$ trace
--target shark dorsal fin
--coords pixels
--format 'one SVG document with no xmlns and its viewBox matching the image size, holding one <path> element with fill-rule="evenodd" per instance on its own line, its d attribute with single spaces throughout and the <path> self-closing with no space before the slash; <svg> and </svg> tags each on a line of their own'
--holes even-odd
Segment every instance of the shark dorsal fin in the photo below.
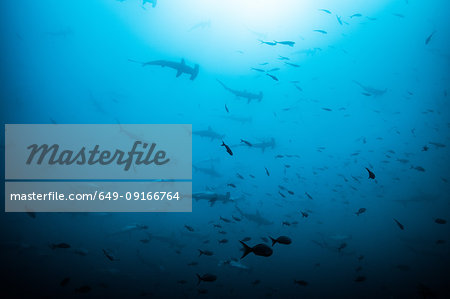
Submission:
<svg viewBox="0 0 450 299">
<path fill-rule="evenodd" d="M 184 58 L 182 58 L 181 63 L 183 65 L 185 65 L 185 61 Z"/>
</svg>

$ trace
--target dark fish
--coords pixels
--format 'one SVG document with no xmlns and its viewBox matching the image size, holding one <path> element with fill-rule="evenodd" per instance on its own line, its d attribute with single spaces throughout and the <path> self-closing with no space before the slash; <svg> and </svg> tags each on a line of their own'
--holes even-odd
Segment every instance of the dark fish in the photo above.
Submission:
<svg viewBox="0 0 450 299">
<path fill-rule="evenodd" d="M 419 166 L 414 166 L 416 167 L 412 166 L 411 165 L 411 169 L 413 169 L 421 172 L 425 172 L 425 169 L 423 167 Z"/>
<path fill-rule="evenodd" d="M 229 110 L 226 104 L 225 103 L 225 108 L 227 113 L 229 113 Z"/>
<path fill-rule="evenodd" d="M 357 282 L 364 282 L 366 279 L 366 277 L 364 276 L 357 276 L 354 281 Z"/>
<path fill-rule="evenodd" d="M 216 228 L 221 228 L 223 227 L 219 224 L 214 224 L 213 226 Z"/>
<path fill-rule="evenodd" d="M 228 239 L 220 239 L 222 240 L 218 240 L 218 242 L 219 244 L 223 244 L 228 243 Z"/>
<path fill-rule="evenodd" d="M 282 224 L 284 226 L 290 226 L 291 224 L 291 223 L 287 221 L 283 221 Z"/>
<path fill-rule="evenodd" d="M 270 176 L 270 174 L 267 168 L 265 168 L 265 169 L 267 176 Z"/>
<path fill-rule="evenodd" d="M 278 44 L 286 45 L 292 47 L 295 45 L 295 42 L 291 41 L 274 41 Z"/>
<path fill-rule="evenodd" d="M 280 68 L 276 67 L 277 68 L 273 68 L 269 70 L 268 71 L 268 72 L 272 72 L 280 70 Z"/>
<path fill-rule="evenodd" d="M 398 221 L 394 218 L 393 219 L 401 230 L 404 230 L 404 226 Z"/>
<path fill-rule="evenodd" d="M 198 249 L 199 253 L 199 256 L 203 255 L 208 256 L 212 256 L 214 253 L 212 251 L 206 250 L 202 250 Z"/>
<path fill-rule="evenodd" d="M 264 244 L 258 244 L 253 247 L 250 247 L 244 243 L 245 242 L 240 241 L 244 248 L 244 253 L 241 259 L 248 255 L 248 254 L 253 252 L 255 255 L 259 256 L 268 257 L 272 255 L 273 251 L 270 247 Z"/>
<path fill-rule="evenodd" d="M 236 185 L 232 183 L 230 183 L 226 185 L 229 186 L 233 188 L 236 188 Z"/>
<path fill-rule="evenodd" d="M 70 282 L 70 278 L 67 277 L 65 278 L 60 282 L 60 286 L 65 286 Z"/>
<path fill-rule="evenodd" d="M 332 109 L 328 108 L 324 107 L 326 108 L 322 108 L 322 110 L 328 111 L 332 111 Z"/>
<path fill-rule="evenodd" d="M 207 273 L 201 276 L 198 274 L 196 274 L 198 281 L 197 285 L 199 285 L 201 281 L 208 282 L 213 282 L 217 280 L 217 276 L 209 273 Z"/>
<path fill-rule="evenodd" d="M 315 30 L 313 31 L 317 32 L 324 34 L 327 34 L 327 32 L 323 30 Z"/>
<path fill-rule="evenodd" d="M 363 213 L 366 212 L 366 208 L 360 208 L 355 214 L 358 216 Z"/>
<path fill-rule="evenodd" d="M 435 223 L 440 224 L 445 224 L 448 222 L 444 219 L 440 218 L 436 218 L 435 221 Z"/>
<path fill-rule="evenodd" d="M 272 246 L 273 246 L 277 243 L 281 244 L 288 245 L 292 243 L 292 241 L 289 237 L 285 236 L 281 236 L 276 239 L 273 238 L 269 236 L 269 237 L 272 241 Z"/>
<path fill-rule="evenodd" d="M 192 232 L 194 232 L 194 228 L 190 226 L 186 225 L 183 226 L 189 231 Z"/>
<path fill-rule="evenodd" d="M 244 178 L 241 174 L 237 173 L 236 172 L 236 176 L 240 179 L 244 179 Z"/>
<path fill-rule="evenodd" d="M 228 233 L 224 231 L 220 231 L 218 233 L 222 234 L 226 234 Z"/>
<path fill-rule="evenodd" d="M 261 72 L 266 72 L 262 69 L 256 68 L 252 68 L 250 69 L 256 71 Z"/>
<path fill-rule="evenodd" d="M 300 65 L 288 62 L 285 62 L 285 64 L 293 67 L 297 67 L 296 68 L 300 67 Z"/>
<path fill-rule="evenodd" d="M 429 147 L 425 145 L 424 147 L 423 145 L 422 151 L 428 151 Z"/>
<path fill-rule="evenodd" d="M 309 283 L 303 280 L 294 280 L 294 283 L 301 286 L 307 286 L 308 284 Z"/>
<path fill-rule="evenodd" d="M 330 13 L 332 12 L 326 9 L 319 9 L 317 10 L 322 11 L 328 14 L 332 14 Z"/>
<path fill-rule="evenodd" d="M 52 243 L 54 244 L 50 244 L 49 247 L 54 250 L 55 249 L 67 249 L 72 247 L 69 244 L 65 243 Z"/>
<path fill-rule="evenodd" d="M 375 179 L 375 174 L 367 168 L 364 168 L 368 171 L 369 177 L 369 179 Z"/>
<path fill-rule="evenodd" d="M 226 149 L 227 153 L 231 156 L 233 156 L 233 152 L 231 150 L 228 145 L 225 144 L 223 140 L 222 141 L 222 145 L 220 146 L 224 146 Z"/>
<path fill-rule="evenodd" d="M 428 44 L 431 40 L 433 36 L 436 32 L 436 30 L 434 31 L 426 38 L 425 43 L 427 46 Z"/>
<path fill-rule="evenodd" d="M 300 211 L 302 215 L 303 218 L 306 218 L 310 215 L 306 212 Z"/>
<path fill-rule="evenodd" d="M 246 144 L 246 145 L 251 147 L 253 145 L 251 143 L 245 140 L 241 139 L 240 142 Z"/>
<path fill-rule="evenodd" d="M 283 198 L 287 197 L 279 191 L 278 190 L 279 195 L 283 197 Z"/>
<path fill-rule="evenodd" d="M 241 221 L 242 219 L 233 215 L 232 218 L 236 221 Z"/>
<path fill-rule="evenodd" d="M 344 241 L 343 244 L 342 242 L 338 248 L 338 252 L 339 252 L 343 249 L 347 247 L 347 245 Z"/>
<path fill-rule="evenodd" d="M 290 195 L 294 195 L 294 192 L 290 190 L 287 190 L 287 191 Z"/>
<path fill-rule="evenodd" d="M 117 257 L 116 259 L 115 256 L 113 254 L 112 250 L 108 250 L 102 249 L 102 251 L 106 258 L 107 258 L 111 261 L 118 261 Z"/>
<path fill-rule="evenodd" d="M 311 195 L 309 195 L 306 191 L 305 194 L 308 198 L 312 200 L 313 199 Z"/>
<path fill-rule="evenodd" d="M 226 223 L 231 223 L 231 220 L 228 219 L 221 216 L 220 216 L 219 220 L 221 220 Z"/>
<path fill-rule="evenodd" d="M 277 77 L 273 75 L 266 73 L 266 75 L 273 79 L 273 80 L 278 81 L 279 81 Z"/>
</svg>

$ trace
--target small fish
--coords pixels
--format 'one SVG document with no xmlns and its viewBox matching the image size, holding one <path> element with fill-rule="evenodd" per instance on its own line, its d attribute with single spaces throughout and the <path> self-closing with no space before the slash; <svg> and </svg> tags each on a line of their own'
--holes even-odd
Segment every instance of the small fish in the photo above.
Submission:
<svg viewBox="0 0 450 299">
<path fill-rule="evenodd" d="M 241 139 L 240 142 L 243 143 L 248 146 L 250 147 L 253 145 L 251 143 L 245 140 Z"/>
<path fill-rule="evenodd" d="M 330 13 L 332 12 L 326 9 L 319 9 L 317 10 L 322 11 L 328 14 L 332 14 Z"/>
<path fill-rule="evenodd" d="M 207 273 L 201 276 L 198 274 L 196 274 L 198 281 L 197 285 L 199 285 L 201 281 L 206 282 L 213 282 L 217 280 L 217 276 L 209 273 Z"/>
<path fill-rule="evenodd" d="M 279 58 L 277 59 L 282 60 L 291 60 L 287 57 L 279 55 Z"/>
<path fill-rule="evenodd" d="M 222 240 L 218 240 L 218 242 L 219 244 L 223 244 L 228 243 L 228 239 L 220 239 Z"/>
<path fill-rule="evenodd" d="M 225 144 L 223 140 L 222 141 L 222 145 L 220 146 L 224 146 L 226 149 L 227 153 L 231 156 L 233 156 L 233 152 L 231 150 L 228 145 Z"/>
<path fill-rule="evenodd" d="M 213 227 L 216 228 L 221 228 L 223 227 L 219 224 L 214 224 Z"/>
<path fill-rule="evenodd" d="M 312 200 L 313 199 L 311 195 L 309 195 L 306 191 L 305 194 L 308 198 Z"/>
<path fill-rule="evenodd" d="M 429 147 L 425 145 L 424 147 L 423 145 L 422 151 L 428 151 Z"/>
<path fill-rule="evenodd" d="M 428 45 L 432 38 L 436 32 L 436 30 L 435 30 L 426 38 L 425 43 L 425 45 Z"/>
<path fill-rule="evenodd" d="M 290 190 L 287 190 L 287 191 L 290 195 L 294 195 L 294 192 Z"/>
<path fill-rule="evenodd" d="M 308 284 L 309 283 L 303 280 L 294 280 L 294 283 L 301 286 L 307 286 Z"/>
<path fill-rule="evenodd" d="M 350 18 L 358 17 L 362 17 L 362 14 L 358 13 L 356 13 L 352 15 L 351 14 Z"/>
<path fill-rule="evenodd" d="M 243 180 L 244 178 L 241 174 L 237 173 L 236 174 L 236 175 L 238 178 Z"/>
<path fill-rule="evenodd" d="M 244 251 L 244 252 L 241 258 L 241 259 L 248 255 L 249 253 L 253 253 L 258 256 L 268 257 L 272 255 L 273 254 L 273 250 L 268 246 L 264 244 L 258 244 L 253 247 L 250 247 L 243 242 L 242 241 L 238 241 L 243 245 Z"/>
<path fill-rule="evenodd" d="M 348 246 L 347 245 L 344 241 L 343 244 L 342 242 L 338 248 L 338 252 L 342 252 L 340 251 Z"/>
<path fill-rule="evenodd" d="M 219 219 L 226 223 L 231 223 L 231 220 L 228 219 L 221 216 L 220 217 Z"/>
<path fill-rule="evenodd" d="M 253 68 L 250 69 L 258 72 L 265 72 L 263 69 L 255 68 L 251 67 Z"/>
<path fill-rule="evenodd" d="M 313 31 L 324 34 L 327 34 L 327 31 L 323 30 L 313 30 Z"/>
<path fill-rule="evenodd" d="M 242 219 L 233 215 L 232 217 L 235 221 L 239 221 L 238 222 L 242 220 Z"/>
<path fill-rule="evenodd" d="M 272 247 L 277 243 L 281 244 L 288 245 L 292 243 L 292 241 L 289 237 L 285 236 L 281 236 L 276 239 L 273 238 L 269 236 L 269 237 L 272 241 Z"/>
<path fill-rule="evenodd" d="M 270 176 L 270 174 L 267 168 L 265 166 L 265 169 L 267 176 Z"/>
<path fill-rule="evenodd" d="M 394 218 L 393 219 L 401 230 L 404 230 L 404 226 L 397 220 Z"/>
<path fill-rule="evenodd" d="M 183 226 L 189 231 L 192 232 L 194 232 L 194 228 L 190 226 L 186 225 Z"/>
<path fill-rule="evenodd" d="M 283 221 L 282 224 L 284 226 L 290 226 L 291 224 L 291 223 L 287 221 Z"/>
<path fill-rule="evenodd" d="M 358 216 L 363 213 L 366 212 L 366 208 L 360 208 L 355 214 Z"/>
<path fill-rule="evenodd" d="M 306 218 L 310 215 L 306 212 L 300 211 L 302 215 L 303 218 Z"/>
<path fill-rule="evenodd" d="M 441 224 L 445 224 L 448 222 L 444 219 L 440 218 L 436 218 L 434 221 L 436 222 L 434 223 Z"/>
<path fill-rule="evenodd" d="M 342 21 L 340 16 L 336 15 L 336 18 L 339 24 L 342 25 L 343 25 Z"/>
<path fill-rule="evenodd" d="M 284 199 L 286 196 L 284 194 L 279 191 L 278 190 L 279 195 L 283 197 Z"/>
<path fill-rule="evenodd" d="M 357 276 L 354 281 L 357 282 L 364 282 L 366 279 L 366 277 L 364 276 Z"/>
<path fill-rule="evenodd" d="M 411 170 L 412 169 L 422 172 L 425 172 L 425 169 L 423 167 L 419 166 L 411 166 Z"/>
<path fill-rule="evenodd" d="M 207 250 L 202 250 L 198 249 L 199 253 L 199 256 L 205 255 L 206 256 L 212 256 L 215 254 L 211 251 Z"/>
<path fill-rule="evenodd" d="M 327 111 L 332 111 L 332 109 L 324 107 L 321 109 Z"/>
<path fill-rule="evenodd" d="M 49 247 L 54 250 L 55 249 L 67 249 L 72 247 L 69 244 L 65 243 L 52 243 L 54 244 L 50 244 Z"/>
<path fill-rule="evenodd" d="M 288 62 L 285 62 L 285 64 L 293 67 L 297 67 L 296 68 L 300 67 L 300 65 Z"/>
<path fill-rule="evenodd" d="M 278 81 L 279 81 L 277 77 L 273 75 L 266 73 L 266 75 L 273 79 L 273 80 Z"/>
<path fill-rule="evenodd" d="M 227 184 L 227 186 L 234 188 L 236 188 L 236 185 L 232 183 L 228 183 L 230 184 Z"/>
<path fill-rule="evenodd" d="M 60 282 L 60 286 L 65 286 L 70 282 L 70 278 L 67 277 L 65 278 Z"/>
<path fill-rule="evenodd" d="M 113 254 L 112 250 L 106 249 L 102 249 L 102 251 L 105 256 L 105 257 L 111 261 L 117 261 L 120 260 L 116 258 Z"/>
<path fill-rule="evenodd" d="M 229 112 L 229 110 L 226 104 L 225 105 L 225 109 L 228 114 Z"/>
<path fill-rule="evenodd" d="M 276 44 L 280 44 L 285 45 L 292 47 L 295 45 L 295 42 L 291 41 L 276 41 L 275 40 Z"/>
<path fill-rule="evenodd" d="M 268 71 L 268 72 L 272 72 L 280 70 L 280 68 L 276 67 L 278 68 L 273 68 L 269 70 Z"/>
<path fill-rule="evenodd" d="M 367 168 L 364 168 L 368 171 L 369 177 L 367 178 L 371 179 L 375 179 L 375 174 Z"/>
</svg>

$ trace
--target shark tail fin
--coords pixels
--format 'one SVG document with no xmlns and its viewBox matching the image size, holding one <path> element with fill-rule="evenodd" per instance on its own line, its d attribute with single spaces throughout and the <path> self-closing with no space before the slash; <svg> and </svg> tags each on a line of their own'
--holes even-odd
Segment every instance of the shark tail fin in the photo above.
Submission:
<svg viewBox="0 0 450 299">
<path fill-rule="evenodd" d="M 200 256 L 205 253 L 201 250 L 199 249 L 198 248 L 199 253 L 199 257 Z"/>
<path fill-rule="evenodd" d="M 248 255 L 248 254 L 252 252 L 252 248 L 245 244 L 244 242 L 240 241 L 239 242 L 243 245 L 244 251 L 244 252 L 241 258 L 241 259 Z"/>
<path fill-rule="evenodd" d="M 277 242 L 277 240 L 269 236 L 270 240 L 271 238 L 272 244 L 272 248 Z"/>
<path fill-rule="evenodd" d="M 191 75 L 190 80 L 194 80 L 198 75 L 199 71 L 199 65 L 197 64 L 195 64 L 193 72 Z"/>
<path fill-rule="evenodd" d="M 201 281 L 202 280 L 200 275 L 196 273 L 197 279 L 198 277 L 198 281 L 197 285 L 199 285 Z"/>
</svg>

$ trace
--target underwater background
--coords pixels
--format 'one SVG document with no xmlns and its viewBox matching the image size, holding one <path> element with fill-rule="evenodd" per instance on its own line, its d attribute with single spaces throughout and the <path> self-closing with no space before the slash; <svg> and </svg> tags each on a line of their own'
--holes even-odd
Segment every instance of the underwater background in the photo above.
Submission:
<svg viewBox="0 0 450 299">
<path fill-rule="evenodd" d="M 1 213 L 0 265 L 2 270 L 1 293 L 7 298 L 123 297 L 288 298 L 450 298 L 450 213 L 449 108 L 450 30 L 448 14 L 450 4 L 443 0 L 312 1 L 216 0 L 169 1 L 113 0 L 23 1 L 1 0 L 1 118 L 3 124 L 193 124 L 193 213 Z M 175 62 L 189 71 L 199 66 L 196 77 L 160 64 Z M 257 255 L 256 244 L 274 250 L 270 256 Z M 243 257 L 241 240 L 255 251 Z M 231 148 L 231 157 L 221 141 Z M 1 167 L 4 179 L 4 158 Z"/>
</svg>

